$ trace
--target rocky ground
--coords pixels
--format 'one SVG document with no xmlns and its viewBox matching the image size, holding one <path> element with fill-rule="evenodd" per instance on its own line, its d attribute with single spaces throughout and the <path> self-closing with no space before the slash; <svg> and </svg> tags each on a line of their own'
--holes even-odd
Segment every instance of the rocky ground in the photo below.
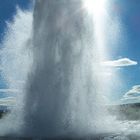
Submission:
<svg viewBox="0 0 140 140">
<path fill-rule="evenodd" d="M 113 115 L 117 116 L 117 119 L 120 120 L 140 120 L 140 103 L 132 103 L 134 104 L 129 104 L 115 105 L 109 106 L 108 109 L 112 116 Z"/>
</svg>

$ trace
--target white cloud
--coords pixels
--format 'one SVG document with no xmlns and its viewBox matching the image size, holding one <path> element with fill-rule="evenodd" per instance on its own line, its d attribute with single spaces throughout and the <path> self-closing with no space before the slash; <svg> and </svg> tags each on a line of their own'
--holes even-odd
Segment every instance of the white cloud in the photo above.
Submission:
<svg viewBox="0 0 140 140">
<path fill-rule="evenodd" d="M 136 65 L 139 63 L 136 61 L 132 60 L 128 58 L 121 58 L 117 60 L 111 60 L 113 61 L 109 60 L 111 61 L 106 61 L 102 63 L 104 66 L 115 67 L 120 67 L 129 66 Z"/>
<path fill-rule="evenodd" d="M 13 97 L 8 97 L 4 98 L 0 98 L 0 105 L 7 106 L 11 106 L 15 104 L 15 98 Z"/>
<path fill-rule="evenodd" d="M 136 100 L 140 99 L 140 85 L 136 85 L 132 87 L 129 91 L 125 93 L 122 99 L 123 100 Z"/>
<path fill-rule="evenodd" d="M 17 89 L 0 89 L 0 94 L 1 92 L 4 93 L 17 93 L 21 91 Z"/>
</svg>

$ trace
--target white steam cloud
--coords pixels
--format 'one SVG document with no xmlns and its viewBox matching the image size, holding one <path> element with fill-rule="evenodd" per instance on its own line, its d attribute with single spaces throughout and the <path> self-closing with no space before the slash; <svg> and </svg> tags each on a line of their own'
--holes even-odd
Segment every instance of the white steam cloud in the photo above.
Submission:
<svg viewBox="0 0 140 140">
<path fill-rule="evenodd" d="M 23 122 L 22 123 L 23 112 L 22 112 L 24 93 L 23 95 L 25 83 L 27 76 L 27 74 L 30 68 L 32 62 L 30 50 L 31 45 L 32 29 L 32 11 L 22 11 L 18 8 L 16 14 L 11 22 L 7 22 L 7 27 L 4 38 L 1 44 L 0 43 L 0 48 L 3 48 L 0 50 L 0 54 L 1 60 L 0 69 L 1 71 L 7 86 L 6 89 L 0 89 L 0 93 L 4 93 L 7 95 L 8 92 L 9 97 L 3 98 L 0 99 L 0 105 L 2 105 L 9 106 L 14 105 L 12 108 L 11 113 L 7 115 L 2 119 L 0 121 L 0 136 L 2 136 L 6 134 L 16 133 L 16 134 L 20 133 L 19 131 Z"/>
</svg>

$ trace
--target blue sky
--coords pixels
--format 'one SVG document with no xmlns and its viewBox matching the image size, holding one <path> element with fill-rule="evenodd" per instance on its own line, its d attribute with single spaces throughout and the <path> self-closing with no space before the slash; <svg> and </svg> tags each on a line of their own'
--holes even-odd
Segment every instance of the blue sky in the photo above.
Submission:
<svg viewBox="0 0 140 140">
<path fill-rule="evenodd" d="M 135 97 L 139 97 L 140 91 L 140 64 L 139 66 L 140 60 L 140 0 L 113 0 L 113 4 L 111 7 L 111 12 L 115 17 L 118 16 L 118 18 L 121 24 L 123 30 L 120 35 L 120 38 L 117 43 L 110 43 L 109 48 L 110 52 L 109 59 L 111 62 L 111 64 L 121 80 L 120 84 L 118 83 L 113 82 L 112 84 L 110 97 L 112 101 L 116 101 L 121 99 L 121 98 L 126 102 L 139 102 L 140 100 L 139 98 L 136 99 Z M 6 21 L 11 21 L 14 14 L 15 14 L 16 10 L 16 6 L 18 6 L 22 9 L 28 9 L 31 5 L 29 0 L 3 0 L 0 5 L 0 43 L 3 39 L 4 34 L 6 27 Z M 0 76 L 0 88 L 7 88 L 5 83 L 1 75 Z M 4 93 L 0 93 L 0 97 L 4 97 L 7 95 Z M 129 63 L 129 66 L 124 65 L 125 62 Z M 122 63 L 123 61 L 123 66 L 118 63 Z"/>
<path fill-rule="evenodd" d="M 118 43 L 110 45 L 111 54 L 110 55 L 110 59 L 114 60 L 118 60 L 122 58 L 129 58 L 129 59 L 137 62 L 137 65 L 124 66 L 120 67 L 117 70 L 118 73 L 121 80 L 121 84 L 123 85 L 115 85 L 117 89 L 113 89 L 112 92 L 112 98 L 113 100 L 120 99 L 123 95 L 129 93 L 127 92 L 132 92 L 133 87 L 133 86 L 138 85 L 140 85 L 140 64 L 139 66 L 140 60 L 140 1 L 138 0 L 114 0 L 114 3 L 112 7 L 112 14 L 113 12 L 114 16 L 118 16 L 119 19 L 123 30 L 121 36 L 119 41 L 118 39 Z M 133 100 L 131 100 L 127 98 L 126 102 L 132 102 L 139 101 L 130 97 Z M 140 91 L 139 90 L 137 91 L 133 91 L 134 92 L 133 96 L 136 92 L 138 95 Z M 114 91 L 114 95 L 113 93 Z"/>
<path fill-rule="evenodd" d="M 1 42 L 4 32 L 4 30 L 6 26 L 5 20 L 6 21 L 12 20 L 12 18 L 16 11 L 16 7 L 18 6 L 22 9 L 26 9 L 30 7 L 30 0 L 11 0 L 13 1 L 9 0 L 3 0 L 0 5 L 0 40 Z"/>
</svg>

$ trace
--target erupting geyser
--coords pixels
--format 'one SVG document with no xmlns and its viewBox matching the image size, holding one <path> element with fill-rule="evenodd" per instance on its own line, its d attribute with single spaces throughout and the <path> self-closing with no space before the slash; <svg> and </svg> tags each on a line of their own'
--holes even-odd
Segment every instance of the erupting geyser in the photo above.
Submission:
<svg viewBox="0 0 140 140">
<path fill-rule="evenodd" d="M 101 99 L 100 90 L 100 78 L 97 73 L 97 69 L 99 69 L 99 60 L 98 47 L 94 41 L 95 40 L 94 35 L 93 19 L 88 13 L 84 6 L 84 2 L 81 0 L 72 0 L 68 1 L 64 0 L 47 0 L 45 1 L 36 1 L 34 10 L 33 31 L 33 66 L 29 75 L 27 91 L 27 95 L 25 101 L 25 120 L 26 124 L 24 129 L 26 135 L 56 137 L 54 136 L 69 135 L 73 134 L 76 135 L 84 135 L 91 134 L 98 130 L 101 124 L 101 116 L 105 115 L 102 107 L 99 98 Z"/>
<path fill-rule="evenodd" d="M 106 21 L 104 13 L 106 2 L 105 0 L 98 1 L 96 0 L 36 0 L 33 15 L 33 24 L 32 33 L 25 43 L 21 45 L 21 48 L 29 45 L 33 56 L 33 61 L 28 74 L 26 72 L 25 85 L 26 89 L 20 93 L 24 94 L 21 101 L 22 107 L 20 113 L 21 114 L 20 134 L 27 137 L 42 137 L 75 136 L 82 136 L 93 135 L 97 133 L 104 132 L 107 130 L 108 123 L 107 118 L 108 114 L 104 106 L 105 102 L 103 96 L 105 90 L 103 87 L 107 87 L 107 79 L 105 82 L 102 67 L 100 64 L 106 56 L 105 49 L 105 37 Z M 93 10 L 91 15 L 91 5 L 93 5 Z M 16 110 L 18 115 L 19 112 Z"/>
</svg>

